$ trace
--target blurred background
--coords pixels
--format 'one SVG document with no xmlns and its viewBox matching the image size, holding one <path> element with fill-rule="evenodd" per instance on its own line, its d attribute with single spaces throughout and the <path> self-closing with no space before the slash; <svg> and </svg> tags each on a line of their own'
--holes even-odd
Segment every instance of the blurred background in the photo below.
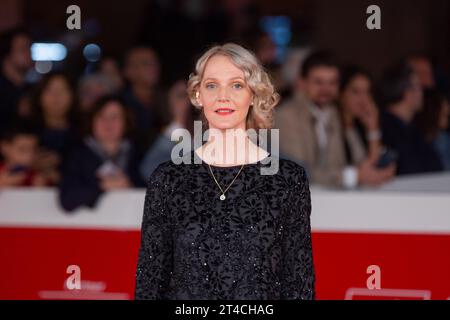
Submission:
<svg viewBox="0 0 450 320">
<path fill-rule="evenodd" d="M 184 92 L 185 84 L 198 56 L 212 45 L 233 41 L 253 50 L 270 74 L 283 98 L 278 109 L 301 89 L 298 85 L 302 64 L 309 54 L 324 50 L 332 55 L 341 74 L 340 88 L 329 99 L 337 104 L 342 118 L 353 118 L 342 125 L 356 128 L 367 158 L 373 153 L 364 131 L 370 131 L 362 119 L 365 113 L 376 121 L 375 134 L 383 131 L 382 115 L 372 115 L 367 106 L 358 107 L 362 100 L 374 100 L 378 111 L 387 110 L 391 93 L 382 88 L 402 83 L 401 74 L 391 70 L 403 62 L 408 64 L 417 76 L 424 94 L 425 90 L 432 91 L 425 98 L 417 97 L 416 104 L 426 105 L 414 115 L 427 144 L 439 144 L 436 154 L 423 161 L 434 165 L 420 165 L 412 170 L 397 168 L 397 173 L 416 173 L 445 170 L 449 164 L 448 137 L 442 138 L 435 132 L 440 118 L 448 118 L 449 71 L 450 44 L 449 1 L 380 1 L 376 4 L 381 8 L 381 30 L 370 30 L 366 27 L 368 0 L 346 0 L 338 3 L 323 0 L 279 1 L 228 0 L 213 2 L 199 0 L 187 1 L 132 1 L 125 3 L 79 1 L 81 30 L 68 30 L 66 24 L 72 14 L 65 12 L 72 3 L 68 1 L 20 1 L 6 0 L 1 3 L 2 68 L 0 108 L 2 132 L 7 131 L 8 124 L 29 122 L 36 132 L 40 149 L 34 162 L 39 174 L 36 184 L 57 185 L 62 181 L 65 160 L 79 142 L 89 136 L 89 118 L 99 98 L 106 96 L 123 106 L 130 121 L 118 133 L 116 145 L 128 138 L 133 150 L 135 163 L 141 165 L 140 173 L 135 172 L 134 184 L 142 183 L 158 163 L 168 159 L 163 149 L 173 146 L 160 135 L 165 132 L 167 137 L 176 126 L 192 129 L 192 121 L 200 116 L 189 104 Z M 347 165 L 360 164 L 352 158 L 358 150 L 358 141 L 354 145 L 349 137 L 343 137 L 347 150 Z M 395 141 L 383 141 L 382 145 L 391 148 L 388 158 L 403 161 Z M 369 89 L 346 100 L 347 93 L 362 85 L 357 76 L 365 77 Z M 308 169 L 308 160 L 284 150 L 282 145 L 281 153 L 303 164 Z M 28 164 L 12 161 L 18 171 Z M 98 114 L 102 114 L 102 106 L 98 106 Z M 440 165 L 433 159 L 441 157 Z M 383 139 L 390 140 L 388 132 Z M 448 128 L 448 123 L 438 130 Z M 275 123 L 276 128 L 284 123 Z"/>
<path fill-rule="evenodd" d="M 377 75 L 394 60 L 415 53 L 427 54 L 438 65 L 448 72 L 449 42 L 449 1 L 438 0 L 431 3 L 427 1 L 376 1 L 382 9 L 382 30 L 373 32 L 364 27 L 367 17 L 365 10 L 373 2 L 361 0 L 345 0 L 338 3 L 324 0 L 264 1 L 235 0 L 211 2 L 199 0 L 187 1 L 137 1 L 109 3 L 105 1 L 45 1 L 5 0 L 2 4 L 0 30 L 4 31 L 18 25 L 26 25 L 33 36 L 33 41 L 59 42 L 69 47 L 69 55 L 82 66 L 86 64 L 81 53 L 87 42 L 101 45 L 102 55 L 122 59 L 125 52 L 138 43 L 145 43 L 154 47 L 160 54 L 166 68 L 164 74 L 167 81 L 175 74 L 191 71 L 193 56 L 215 42 L 223 42 L 227 40 L 244 41 L 260 32 L 267 31 L 279 49 L 287 47 L 302 47 L 311 45 L 331 49 L 349 61 L 360 64 Z M 79 32 L 66 29 L 66 9 L 71 3 L 81 7 L 82 28 Z M 174 42 L 183 52 L 183 60 L 172 52 Z M 174 56 L 182 63 L 177 67 L 168 63 Z"/>
</svg>

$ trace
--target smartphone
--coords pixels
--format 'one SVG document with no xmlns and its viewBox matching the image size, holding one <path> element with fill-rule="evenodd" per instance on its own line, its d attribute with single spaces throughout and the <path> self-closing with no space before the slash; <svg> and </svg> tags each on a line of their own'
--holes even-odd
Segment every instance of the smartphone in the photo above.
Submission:
<svg viewBox="0 0 450 320">
<path fill-rule="evenodd" d="M 386 148 L 384 148 L 380 156 L 377 164 L 377 168 L 382 169 L 387 167 L 398 160 L 398 153 L 394 150 Z"/>
</svg>

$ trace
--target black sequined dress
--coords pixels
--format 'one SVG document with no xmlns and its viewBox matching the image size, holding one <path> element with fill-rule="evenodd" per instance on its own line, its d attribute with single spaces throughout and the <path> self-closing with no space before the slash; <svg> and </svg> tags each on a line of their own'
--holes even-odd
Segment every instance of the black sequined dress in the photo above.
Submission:
<svg viewBox="0 0 450 320">
<path fill-rule="evenodd" d="M 177 165 L 170 161 L 163 163 L 154 171 L 149 179 L 146 193 L 139 254 L 136 276 L 135 299 L 201 300 L 206 299 L 266 300 L 291 299 L 315 299 L 315 275 L 313 263 L 310 221 L 311 203 L 308 179 L 303 168 L 291 160 L 279 159 L 279 171 L 273 175 L 261 175 L 260 168 L 267 165 L 260 162 L 247 164 L 226 193 L 226 200 L 220 200 L 221 191 L 216 184 L 206 162 Z M 222 167 L 210 166 L 222 189 L 229 185 L 242 166 Z M 193 150 L 188 157 L 200 159 Z"/>
</svg>

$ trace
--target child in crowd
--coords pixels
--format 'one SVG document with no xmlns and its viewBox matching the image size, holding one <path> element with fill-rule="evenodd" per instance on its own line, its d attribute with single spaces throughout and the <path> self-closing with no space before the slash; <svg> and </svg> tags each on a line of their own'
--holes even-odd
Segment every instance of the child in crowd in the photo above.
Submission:
<svg viewBox="0 0 450 320">
<path fill-rule="evenodd" d="M 36 152 L 38 145 L 38 139 L 34 130 L 26 125 L 22 124 L 13 126 L 5 131 L 0 142 L 0 152 L 2 157 L 0 161 L 0 188 L 31 186 L 45 186 L 47 183 L 44 177 L 35 171 L 33 167 L 36 157 Z"/>
</svg>

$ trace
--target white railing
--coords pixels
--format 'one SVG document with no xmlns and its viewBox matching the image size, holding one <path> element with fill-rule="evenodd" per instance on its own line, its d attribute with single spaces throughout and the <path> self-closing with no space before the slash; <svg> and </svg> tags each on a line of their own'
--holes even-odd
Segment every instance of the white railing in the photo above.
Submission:
<svg viewBox="0 0 450 320">
<path fill-rule="evenodd" d="M 311 191 L 312 197 L 312 231 L 335 232 L 427 233 L 436 234 L 450 234 L 450 192 L 385 191 L 381 190 L 335 191 L 320 189 L 313 187 Z M 57 190 L 49 188 L 41 189 L 8 189 L 0 191 L 0 227 L 31 227 L 72 228 L 118 230 L 140 230 L 145 192 L 141 189 L 108 193 L 101 197 L 95 209 L 79 209 L 69 214 L 65 212 L 59 207 L 57 199 Z"/>
</svg>

